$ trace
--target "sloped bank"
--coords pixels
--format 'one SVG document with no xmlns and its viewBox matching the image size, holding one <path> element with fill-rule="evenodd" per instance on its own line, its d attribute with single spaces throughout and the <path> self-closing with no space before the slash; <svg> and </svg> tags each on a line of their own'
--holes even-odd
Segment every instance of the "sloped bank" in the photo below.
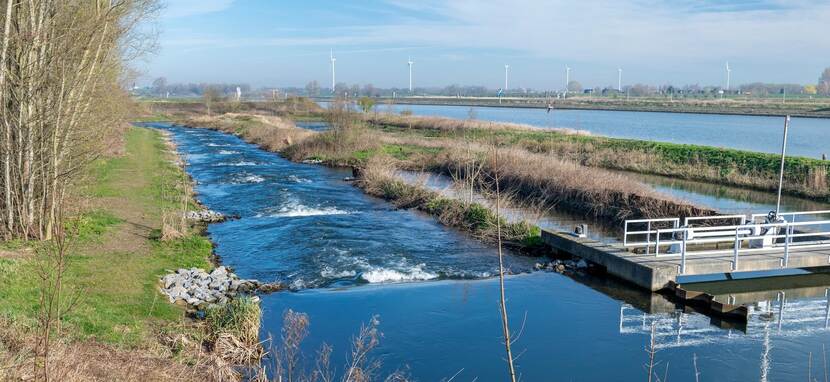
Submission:
<svg viewBox="0 0 830 382">
<path fill-rule="evenodd" d="M 594 136 L 586 132 L 569 129 L 549 129 L 520 124 L 456 119 L 440 117 L 406 116 L 383 113 L 370 113 L 359 116 L 368 126 L 401 136 L 417 138 L 443 138 L 482 142 L 497 141 L 505 145 L 535 153 L 551 155 L 589 167 L 628 171 L 744 187 L 767 191 L 777 191 L 781 155 L 709 146 Z M 828 200 L 830 193 L 830 161 L 801 157 L 788 157 L 785 166 L 784 193 L 819 200 Z"/>
<path fill-rule="evenodd" d="M 481 170 L 480 176 L 493 178 L 497 173 L 486 147 L 477 147 L 467 156 L 459 154 L 463 148 L 454 143 L 443 145 L 432 142 L 413 140 L 398 143 L 392 142 L 380 132 L 355 126 L 316 133 L 297 128 L 292 122 L 274 116 L 268 124 L 256 122 L 256 116 L 226 115 L 183 121 L 183 125 L 196 128 L 205 127 L 234 134 L 269 151 L 279 152 L 295 162 L 312 160 L 332 166 L 347 166 L 355 168 L 359 178 L 357 185 L 367 193 L 387 199 L 400 208 L 416 208 L 434 216 L 445 225 L 461 228 L 486 241 L 495 216 L 483 217 L 493 213 L 485 207 L 444 198 L 431 191 L 397 181 L 382 167 L 387 166 L 429 170 L 463 177 L 472 156 Z M 502 164 L 498 166 L 498 173 L 502 187 L 530 204 L 542 203 L 547 207 L 561 208 L 584 215 L 607 218 L 616 223 L 628 218 L 664 216 L 712 215 L 716 212 L 674 200 L 656 192 L 643 184 L 603 170 L 513 150 L 500 150 Z M 505 230 L 511 243 L 532 242 L 535 228 L 526 223 L 524 228 L 516 226 Z M 285 137 L 301 137 L 289 144 Z M 484 182 L 485 186 L 492 187 L 492 182 Z M 387 161 L 372 159 L 386 157 Z"/>
</svg>

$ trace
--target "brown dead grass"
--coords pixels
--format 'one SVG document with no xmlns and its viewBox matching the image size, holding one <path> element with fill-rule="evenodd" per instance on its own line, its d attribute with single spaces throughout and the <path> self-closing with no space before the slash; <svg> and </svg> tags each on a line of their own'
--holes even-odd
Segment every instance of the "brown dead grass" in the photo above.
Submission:
<svg viewBox="0 0 830 382">
<path fill-rule="evenodd" d="M 387 113 L 365 113 L 357 115 L 365 122 L 377 125 L 384 125 L 404 128 L 434 130 L 453 131 L 461 131 L 471 129 L 493 129 L 554 132 L 571 135 L 591 135 L 586 131 L 567 128 L 541 128 L 526 124 L 486 121 L 471 119 L 456 119 L 443 117 L 425 116 L 402 115 Z"/>
<path fill-rule="evenodd" d="M 615 221 L 622 221 L 626 219 L 665 216 L 693 216 L 714 214 L 714 211 L 699 208 L 661 194 L 641 183 L 626 177 L 603 170 L 584 166 L 569 161 L 531 153 L 516 148 L 500 148 L 497 153 L 493 149 L 476 153 L 482 165 L 481 170 L 486 177 L 493 178 L 498 173 L 502 187 L 521 200 L 591 216 L 611 219 Z M 444 173 L 464 175 L 465 164 L 471 159 L 459 149 L 444 150 L 434 161 L 435 168 Z M 499 155 L 498 167 L 494 166 L 493 155 Z"/>
<path fill-rule="evenodd" d="M 219 381 L 225 367 L 222 362 L 201 349 L 196 341 L 189 339 L 181 340 L 175 345 L 171 342 L 169 347 L 159 346 L 151 351 L 147 349 L 126 349 L 104 344 L 94 341 L 69 341 L 58 339 L 52 346 L 48 361 L 51 380 L 72 382 L 79 381 L 168 381 L 191 380 Z M 36 379 L 34 373 L 35 335 L 25 328 L 0 318 L 0 381 L 27 381 Z"/>
<path fill-rule="evenodd" d="M 256 144 L 269 151 L 280 151 L 289 146 L 313 136 L 315 132 L 296 127 L 293 122 L 276 116 L 236 113 L 226 113 L 218 116 L 200 116 L 185 120 L 181 123 L 189 127 L 199 127 L 208 128 L 240 136 L 252 143 Z"/>
</svg>

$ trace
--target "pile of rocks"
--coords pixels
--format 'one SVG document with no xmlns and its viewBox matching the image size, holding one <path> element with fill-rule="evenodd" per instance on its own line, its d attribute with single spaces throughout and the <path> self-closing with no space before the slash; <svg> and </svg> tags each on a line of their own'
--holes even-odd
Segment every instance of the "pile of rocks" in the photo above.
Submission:
<svg viewBox="0 0 830 382">
<path fill-rule="evenodd" d="M 546 264 L 540 263 L 535 263 L 535 269 L 538 270 L 554 271 L 558 273 L 563 273 L 567 271 L 584 270 L 589 267 L 589 263 L 582 259 L 576 258 L 572 260 L 554 260 Z"/>
<path fill-rule="evenodd" d="M 169 297 L 171 303 L 184 304 L 194 307 L 199 308 L 212 304 L 224 304 L 239 294 L 252 293 L 258 290 L 263 285 L 256 281 L 241 279 L 223 266 L 219 266 L 209 273 L 197 268 L 185 269 L 180 269 L 175 272 L 164 276 L 161 280 L 161 292 Z"/>
<path fill-rule="evenodd" d="M 187 211 L 185 214 L 186 219 L 201 222 L 209 223 L 213 223 L 225 221 L 227 217 L 221 213 L 215 211 L 209 210 L 202 210 L 198 211 Z"/>
</svg>

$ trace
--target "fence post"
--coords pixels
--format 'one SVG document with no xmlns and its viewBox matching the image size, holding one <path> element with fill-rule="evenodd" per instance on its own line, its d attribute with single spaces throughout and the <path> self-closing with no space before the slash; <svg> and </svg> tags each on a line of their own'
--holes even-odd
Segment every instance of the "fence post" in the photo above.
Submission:
<svg viewBox="0 0 830 382">
<path fill-rule="evenodd" d="M 651 222 L 650 220 L 647 224 L 647 238 L 646 255 L 649 255 L 650 253 L 650 242 L 651 226 Z"/>
<path fill-rule="evenodd" d="M 681 256 L 681 267 L 680 274 L 685 274 L 686 264 L 686 254 L 687 242 L 688 230 L 686 229 L 682 231 L 683 235 L 682 239 Z"/>
<path fill-rule="evenodd" d="M 739 232 L 740 228 L 736 228 L 735 231 L 734 253 L 733 265 L 732 270 L 737 272 L 738 268 L 739 256 L 739 251 L 741 246 L 741 242 L 739 236 Z"/>
<path fill-rule="evenodd" d="M 659 256 L 660 238 L 660 230 L 658 229 L 656 233 L 655 255 L 655 257 L 657 257 Z"/>
<path fill-rule="evenodd" d="M 785 245 L 784 266 L 785 268 L 788 267 L 789 254 L 790 242 L 791 227 L 789 223 L 785 223 Z"/>
</svg>

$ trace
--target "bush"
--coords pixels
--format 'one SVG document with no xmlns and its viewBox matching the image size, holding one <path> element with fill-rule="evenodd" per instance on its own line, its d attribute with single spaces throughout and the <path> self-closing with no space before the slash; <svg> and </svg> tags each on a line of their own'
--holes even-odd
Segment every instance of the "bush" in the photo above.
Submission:
<svg viewBox="0 0 830 382">
<path fill-rule="evenodd" d="M 205 320 L 208 330 L 208 334 L 213 340 L 217 339 L 224 334 L 229 334 L 240 340 L 243 344 L 251 346 L 259 343 L 259 332 L 261 316 L 261 310 L 258 301 L 251 297 L 240 297 L 232 300 L 226 304 L 221 306 L 212 306 L 206 310 Z"/>
</svg>

